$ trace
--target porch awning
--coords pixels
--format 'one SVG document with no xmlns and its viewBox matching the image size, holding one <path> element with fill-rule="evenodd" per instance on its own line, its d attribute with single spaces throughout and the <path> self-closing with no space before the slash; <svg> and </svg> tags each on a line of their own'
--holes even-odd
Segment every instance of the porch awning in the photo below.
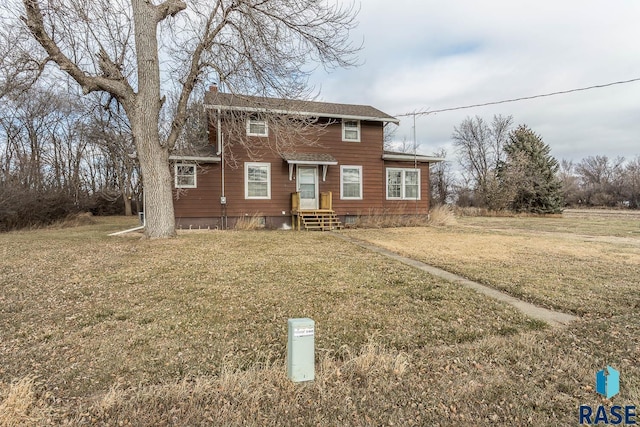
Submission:
<svg viewBox="0 0 640 427">
<path fill-rule="evenodd" d="M 322 153 L 285 153 L 281 156 L 289 165 L 289 180 L 293 180 L 293 175 L 294 165 L 301 165 L 322 166 L 322 178 L 324 182 L 326 179 L 327 169 L 329 165 L 337 165 L 338 163 L 334 157 L 328 154 Z"/>
</svg>

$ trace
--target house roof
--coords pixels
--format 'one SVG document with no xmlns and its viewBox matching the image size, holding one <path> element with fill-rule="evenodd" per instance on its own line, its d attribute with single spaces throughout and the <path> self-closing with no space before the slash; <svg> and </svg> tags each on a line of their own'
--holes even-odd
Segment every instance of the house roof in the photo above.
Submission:
<svg viewBox="0 0 640 427">
<path fill-rule="evenodd" d="M 271 98 L 225 93 L 214 90 L 205 92 L 204 103 L 207 108 L 225 110 L 255 112 L 271 112 L 281 114 L 289 114 L 346 119 L 399 123 L 399 120 L 371 106 L 320 102 L 314 101 L 292 100 L 276 98 Z"/>
<path fill-rule="evenodd" d="M 298 164 L 321 165 L 337 165 L 338 163 L 336 159 L 332 155 L 328 154 L 320 153 L 285 153 L 281 155 L 284 160 L 291 164 Z"/>
<path fill-rule="evenodd" d="M 445 161 L 445 159 L 437 157 L 424 155 L 421 154 L 403 153 L 388 151 L 384 151 L 382 156 L 383 160 L 395 161 L 408 162 L 420 162 L 433 163 Z"/>
</svg>

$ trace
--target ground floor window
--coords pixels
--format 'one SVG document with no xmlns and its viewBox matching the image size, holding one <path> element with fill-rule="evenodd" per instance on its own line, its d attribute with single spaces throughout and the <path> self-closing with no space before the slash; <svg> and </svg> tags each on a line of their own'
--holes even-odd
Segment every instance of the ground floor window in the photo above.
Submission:
<svg viewBox="0 0 640 427">
<path fill-rule="evenodd" d="M 341 181 L 341 193 L 340 198 L 344 200 L 362 200 L 363 194 L 362 166 L 341 166 L 341 173 L 340 177 Z"/>
<path fill-rule="evenodd" d="M 270 163 L 253 163 L 247 162 L 245 165 L 245 199 L 271 199 L 270 189 L 271 173 Z"/>
<path fill-rule="evenodd" d="M 195 164 L 176 163 L 174 177 L 175 175 L 175 188 L 197 188 L 197 169 Z"/>
<path fill-rule="evenodd" d="M 396 168 L 387 168 L 386 172 L 387 184 L 387 200 L 420 200 L 420 169 Z"/>
</svg>

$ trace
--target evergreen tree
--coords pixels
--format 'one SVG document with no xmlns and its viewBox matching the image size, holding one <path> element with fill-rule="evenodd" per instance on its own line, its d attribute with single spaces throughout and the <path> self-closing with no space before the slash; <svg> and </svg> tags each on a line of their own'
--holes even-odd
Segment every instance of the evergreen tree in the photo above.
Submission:
<svg viewBox="0 0 640 427">
<path fill-rule="evenodd" d="M 525 125 L 521 125 L 509 134 L 509 139 L 504 147 L 506 155 L 505 161 L 499 168 L 498 175 L 504 186 L 505 190 L 510 193 L 511 209 L 517 212 L 546 213 L 561 213 L 563 204 L 562 195 L 562 184 L 557 176 L 559 166 L 557 161 L 550 153 L 550 147 L 542 141 L 542 138 Z"/>
</svg>

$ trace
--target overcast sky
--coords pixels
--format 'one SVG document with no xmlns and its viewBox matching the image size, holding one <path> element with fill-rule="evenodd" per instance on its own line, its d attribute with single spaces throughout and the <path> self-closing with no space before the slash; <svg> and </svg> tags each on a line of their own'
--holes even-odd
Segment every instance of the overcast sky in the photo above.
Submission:
<svg viewBox="0 0 640 427">
<path fill-rule="evenodd" d="M 331 73 L 317 72 L 312 79 L 322 101 L 371 105 L 392 115 L 462 106 L 536 95 L 640 78 L 640 0 L 563 0 L 559 1 L 455 0 L 448 1 L 422 0 L 362 0 L 358 28 L 353 34 L 354 41 L 364 41 L 360 67 Z M 512 115 L 516 124 L 526 124 L 544 138 L 556 158 L 576 160 L 595 155 L 634 157 L 640 154 L 640 81 L 632 83 L 533 100 L 428 115 L 417 118 L 416 134 L 420 152 L 430 154 L 441 148 L 447 149 L 449 158 L 454 156 L 451 140 L 452 129 L 467 117 L 479 116 L 490 122 L 494 114 Z M 395 136 L 395 140 L 413 140 L 413 118 L 400 116 L 401 124 Z"/>
</svg>

